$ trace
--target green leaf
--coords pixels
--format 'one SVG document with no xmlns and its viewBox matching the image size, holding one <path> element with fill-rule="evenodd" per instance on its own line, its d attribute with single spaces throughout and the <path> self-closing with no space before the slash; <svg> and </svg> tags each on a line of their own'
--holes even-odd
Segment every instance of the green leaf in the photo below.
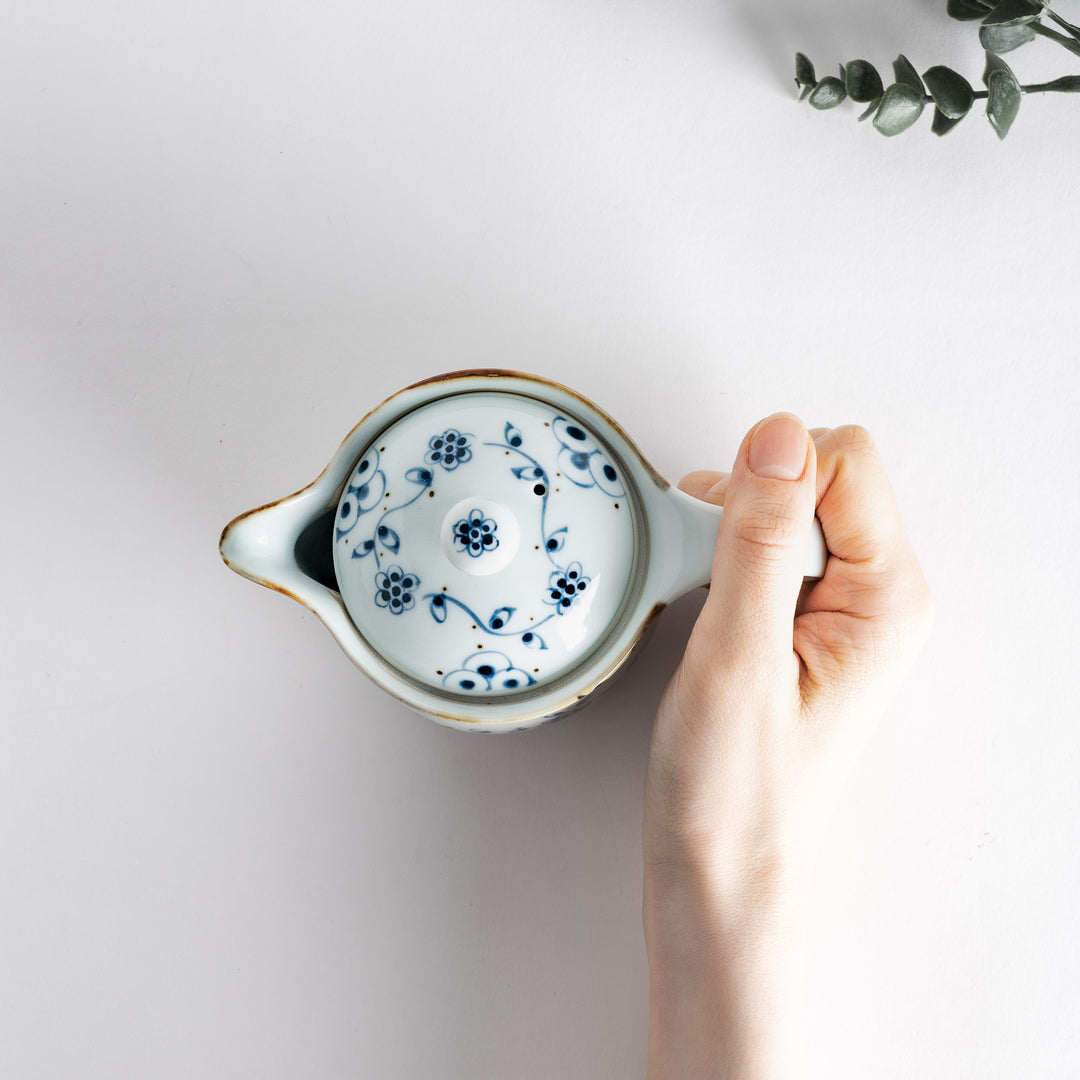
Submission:
<svg viewBox="0 0 1080 1080">
<path fill-rule="evenodd" d="M 990 73 L 988 80 L 987 118 L 1001 139 L 1005 138 L 1018 112 L 1022 97 L 1019 85 L 1011 72 L 996 70 Z"/>
<path fill-rule="evenodd" d="M 1026 25 L 984 25 L 980 27 L 979 36 L 981 44 L 986 50 L 997 53 L 1004 53 L 1014 50 L 1031 41 L 1036 37 L 1036 32 Z"/>
<path fill-rule="evenodd" d="M 855 102 L 864 103 L 872 101 L 878 98 L 883 94 L 884 88 L 879 74 L 873 65 L 862 59 L 849 62 L 846 66 L 845 73 L 845 80 L 847 93 Z"/>
<path fill-rule="evenodd" d="M 797 52 L 795 58 L 795 82 L 801 86 L 815 85 L 817 81 L 814 66 L 810 60 L 801 52 Z"/>
<path fill-rule="evenodd" d="M 874 127 L 885 136 L 893 136 L 905 130 L 917 121 L 925 105 L 923 93 L 906 83 L 898 82 L 889 86 L 886 90 L 873 121 Z"/>
<path fill-rule="evenodd" d="M 833 76 L 827 76 L 816 85 L 808 98 L 809 104 L 818 110 L 826 110 L 838 106 L 847 96 L 843 83 L 837 78 Z"/>
<path fill-rule="evenodd" d="M 1008 64 L 999 56 L 990 50 L 985 53 L 985 65 L 982 80 L 985 85 L 989 86 L 989 77 L 992 72 L 998 70 L 1006 72 L 1015 79 L 1015 76 Z"/>
<path fill-rule="evenodd" d="M 917 91 L 921 95 L 925 95 L 926 91 L 922 81 L 912 64 L 903 54 L 899 54 L 893 65 L 896 83 L 908 85 Z"/>
<path fill-rule="evenodd" d="M 879 97 L 870 102 L 867 108 L 858 118 L 859 123 L 867 119 L 876 112 L 882 99 Z"/>
<path fill-rule="evenodd" d="M 1037 19 L 1044 13 L 1044 5 L 1036 0 L 1000 0 L 983 21 L 984 26 L 1000 25 L 1006 26 L 1024 25 Z"/>
<path fill-rule="evenodd" d="M 978 0 L 948 0 L 947 11 L 952 18 L 963 21 L 982 20 L 990 10 L 992 5 L 982 3 Z"/>
<path fill-rule="evenodd" d="M 961 117 L 952 118 L 945 115 L 939 107 L 935 107 L 931 130 L 936 135 L 943 136 L 949 132 L 955 126 L 960 122 Z"/>
<path fill-rule="evenodd" d="M 923 78 L 938 110 L 950 119 L 961 119 L 970 109 L 974 99 L 974 90 L 968 81 L 956 71 L 944 66 L 934 66 L 923 73 Z"/>
</svg>

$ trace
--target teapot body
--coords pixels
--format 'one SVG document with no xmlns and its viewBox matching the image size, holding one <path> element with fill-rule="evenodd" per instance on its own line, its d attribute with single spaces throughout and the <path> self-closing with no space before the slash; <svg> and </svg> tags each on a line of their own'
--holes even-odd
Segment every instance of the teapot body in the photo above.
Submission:
<svg viewBox="0 0 1080 1080">
<path fill-rule="evenodd" d="M 374 409 L 350 432 L 322 474 L 304 490 L 235 518 L 221 535 L 221 557 L 239 574 L 302 602 L 319 617 L 354 664 L 385 691 L 426 717 L 461 730 L 491 732 L 529 729 L 564 715 L 602 688 L 627 662 L 666 603 L 708 580 L 720 510 L 690 499 L 659 476 L 614 420 L 574 391 L 536 376 L 497 370 L 455 372 L 409 386 Z"/>
</svg>

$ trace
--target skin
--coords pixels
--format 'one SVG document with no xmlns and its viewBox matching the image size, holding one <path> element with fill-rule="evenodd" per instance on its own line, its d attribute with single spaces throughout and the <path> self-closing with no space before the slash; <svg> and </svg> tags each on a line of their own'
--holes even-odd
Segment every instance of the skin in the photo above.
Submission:
<svg viewBox="0 0 1080 1080">
<path fill-rule="evenodd" d="M 742 442 L 731 473 L 695 472 L 682 479 L 682 490 L 723 508 L 709 594 L 655 718 L 647 772 L 643 828 L 644 878 L 643 917 L 650 975 L 648 1080 L 788 1080 L 801 1074 L 798 996 L 801 930 L 810 870 L 834 804 L 868 737 L 931 631 L 933 599 L 911 546 L 875 443 L 862 427 L 806 430 L 791 414 L 777 414 L 756 425 Z M 803 582 L 802 573 L 814 514 L 821 522 L 830 556 L 822 580 Z"/>
</svg>

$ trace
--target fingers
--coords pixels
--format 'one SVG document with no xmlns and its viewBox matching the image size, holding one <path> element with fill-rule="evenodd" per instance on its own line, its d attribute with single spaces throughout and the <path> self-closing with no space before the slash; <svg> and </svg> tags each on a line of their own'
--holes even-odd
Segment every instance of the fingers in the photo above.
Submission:
<svg viewBox="0 0 1080 1080">
<path fill-rule="evenodd" d="M 815 444 L 817 516 L 821 519 L 829 554 L 836 563 L 808 605 L 811 591 L 810 583 L 803 587 L 797 610 L 849 609 L 856 589 L 864 598 L 872 595 L 865 588 L 865 574 L 857 578 L 840 573 L 846 567 L 860 566 L 871 573 L 892 567 L 900 577 L 920 574 L 894 495 L 877 448 L 870 434 L 862 427 L 849 425 L 837 428 L 815 427 L 808 432 Z M 687 475 L 678 484 L 684 492 L 715 505 L 725 506 L 733 474 L 704 469 Z M 745 460 L 746 444 L 740 450 L 740 459 Z"/>
<path fill-rule="evenodd" d="M 817 479 L 817 513 L 821 521 L 830 555 L 845 562 L 885 564 L 900 551 L 908 552 L 910 548 L 897 503 L 878 450 L 870 434 L 862 427 L 851 425 L 826 431 L 816 442 L 818 460 Z"/>
<path fill-rule="evenodd" d="M 723 506 L 729 480 L 730 473 L 707 470 L 700 470 L 688 474 L 681 479 L 678 484 L 679 489 L 694 497 L 717 506 Z M 810 429 L 809 435 L 817 441 L 830 432 L 831 429 L 823 427 Z"/>
<path fill-rule="evenodd" d="M 840 627 L 856 641 L 878 632 L 896 648 L 925 639 L 933 620 L 933 599 L 909 539 L 878 449 L 866 429 L 847 425 L 828 432 L 817 441 L 817 508 L 830 556 L 825 575 L 800 602 L 800 613 L 842 616 L 846 622 L 816 618 L 801 629 L 838 640 Z"/>
<path fill-rule="evenodd" d="M 725 508 L 718 532 L 710 592 L 687 647 L 682 681 L 703 699 L 729 702 L 742 695 L 768 707 L 793 687 L 805 715 L 874 718 L 929 635 L 934 620 L 933 598 L 910 542 L 878 449 L 866 429 L 855 426 L 806 430 L 796 418 L 779 413 L 758 424 L 743 440 L 731 473 L 706 471 L 689 474 L 679 485 L 685 492 Z M 802 576 L 815 513 L 821 522 L 829 554 L 824 578 L 804 583 Z"/>
<path fill-rule="evenodd" d="M 711 627 L 712 643 L 731 659 L 739 657 L 766 671 L 776 671 L 776 665 L 790 663 L 793 657 L 793 621 L 802 583 L 814 514 L 816 490 L 816 454 L 814 442 L 800 420 L 789 414 L 777 414 L 759 423 L 744 439 L 722 496 L 725 512 L 719 528 L 710 593 L 703 616 Z"/>
<path fill-rule="evenodd" d="M 696 498 L 714 505 L 723 506 L 729 475 L 730 474 L 705 470 L 691 473 L 681 479 L 678 485 L 679 489 Z"/>
</svg>

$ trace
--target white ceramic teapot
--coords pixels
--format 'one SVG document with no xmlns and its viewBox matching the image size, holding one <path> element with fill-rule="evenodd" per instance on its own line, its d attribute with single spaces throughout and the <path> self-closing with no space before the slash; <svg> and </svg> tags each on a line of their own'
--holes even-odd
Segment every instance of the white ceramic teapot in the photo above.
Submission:
<svg viewBox="0 0 1080 1080">
<path fill-rule="evenodd" d="M 495 369 L 446 374 L 405 388 L 370 413 L 349 434 L 323 473 L 308 488 L 235 518 L 221 534 L 220 554 L 233 571 L 302 602 L 321 619 L 353 662 L 379 686 L 415 710 L 441 723 L 469 731 L 523 730 L 564 715 L 611 678 L 626 662 L 659 612 L 680 595 L 708 582 L 721 509 L 690 498 L 656 473 L 613 419 L 571 390 L 536 376 Z M 806 575 L 822 577 L 827 555 L 818 523 Z"/>
</svg>

